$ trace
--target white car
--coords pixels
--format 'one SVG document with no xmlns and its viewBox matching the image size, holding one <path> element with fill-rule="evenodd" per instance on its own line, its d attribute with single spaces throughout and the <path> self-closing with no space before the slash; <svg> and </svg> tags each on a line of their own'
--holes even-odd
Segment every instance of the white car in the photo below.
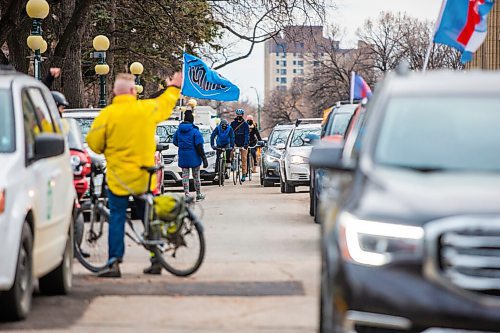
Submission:
<svg viewBox="0 0 500 333">
<path fill-rule="evenodd" d="M 173 145 L 173 137 L 180 123 L 178 120 L 169 120 L 158 124 L 156 133 L 160 140 L 160 144 L 169 144 L 169 149 L 162 152 L 165 166 L 164 173 L 164 182 L 166 186 L 178 186 L 182 184 L 182 171 L 178 164 L 178 148 Z M 216 176 L 215 170 L 216 158 L 216 152 L 211 147 L 210 142 L 210 138 L 212 131 L 209 125 L 197 125 L 199 128 L 204 140 L 204 148 L 209 165 L 206 169 L 202 169 L 200 174 L 202 180 L 209 181 L 213 181 Z"/>
<path fill-rule="evenodd" d="M 286 143 L 285 148 L 280 159 L 280 181 L 281 193 L 294 193 L 296 186 L 310 186 L 310 180 L 309 157 L 313 147 L 312 142 L 315 138 L 319 138 L 321 133 L 321 123 L 315 119 L 314 123 L 298 122 L 295 128 L 290 133 Z"/>
<path fill-rule="evenodd" d="M 73 184 L 73 174 L 66 140 L 62 134 L 63 127 L 55 103 L 49 90 L 37 80 L 10 70 L 0 70 L 0 266 L 0 316 L 10 319 L 23 319 L 30 311 L 34 280 L 38 278 L 40 292 L 51 294 L 65 294 L 70 290 L 72 283 L 72 272 L 73 250 L 72 238 L 73 214 L 75 208 L 76 194 Z"/>
</svg>

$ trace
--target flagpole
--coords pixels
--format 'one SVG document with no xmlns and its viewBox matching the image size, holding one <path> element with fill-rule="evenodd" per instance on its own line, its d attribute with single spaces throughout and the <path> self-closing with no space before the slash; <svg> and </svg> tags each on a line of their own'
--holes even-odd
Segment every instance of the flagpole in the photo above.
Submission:
<svg viewBox="0 0 500 333">
<path fill-rule="evenodd" d="M 423 71 L 424 73 L 427 69 L 429 63 L 432 50 L 432 49 L 434 45 L 434 38 L 438 28 L 441 23 L 441 22 L 446 5 L 448 0 L 443 0 L 437 20 L 433 31 L 430 37 L 429 45 L 427 49 L 426 55 L 424 61 L 423 67 Z"/>
<path fill-rule="evenodd" d="M 355 77 L 355 73 L 353 70 L 351 73 L 351 78 L 350 95 L 350 104 L 353 104 L 354 100 L 354 93 Z"/>
</svg>

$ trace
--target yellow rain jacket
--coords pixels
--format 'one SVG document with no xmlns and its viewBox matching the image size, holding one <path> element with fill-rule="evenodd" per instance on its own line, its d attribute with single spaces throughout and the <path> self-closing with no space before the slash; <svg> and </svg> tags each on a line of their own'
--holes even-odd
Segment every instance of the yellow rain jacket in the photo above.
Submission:
<svg viewBox="0 0 500 333">
<path fill-rule="evenodd" d="M 155 99 L 143 100 L 137 100 L 133 95 L 119 95 L 114 98 L 112 104 L 103 109 L 93 123 L 87 137 L 87 142 L 90 148 L 97 154 L 104 154 L 107 162 L 107 170 L 106 174 L 108 186 L 112 193 L 118 196 L 123 196 L 131 194 L 140 194 L 147 191 L 148 173 L 140 168 L 144 166 L 155 166 L 154 156 L 156 148 L 155 137 L 157 124 L 169 118 L 172 113 L 180 94 L 180 89 L 170 86 L 162 95 Z M 152 182 L 152 190 L 156 185 L 155 176 Z"/>
</svg>

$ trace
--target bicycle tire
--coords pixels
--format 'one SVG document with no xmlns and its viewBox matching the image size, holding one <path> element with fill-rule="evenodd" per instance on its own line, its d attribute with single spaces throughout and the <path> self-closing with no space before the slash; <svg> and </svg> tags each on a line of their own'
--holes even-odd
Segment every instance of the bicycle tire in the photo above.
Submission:
<svg viewBox="0 0 500 333">
<path fill-rule="evenodd" d="M 195 273 L 200 267 L 203 262 L 205 255 L 205 250 L 206 245 L 203 231 L 201 226 L 199 223 L 195 223 L 192 219 L 188 217 L 189 221 L 189 224 L 193 226 L 200 243 L 199 250 L 193 266 L 183 269 L 176 267 L 165 259 L 163 250 L 157 246 L 153 248 L 153 252 L 160 263 L 167 271 L 176 276 L 181 277 L 186 277 L 191 275 Z M 181 247 L 177 247 L 174 254 L 169 258 L 176 258 L 177 250 Z M 180 230 L 181 233 L 183 227 L 187 225 L 188 223 L 184 222 Z M 183 237 L 183 241 L 185 240 Z"/>
<path fill-rule="evenodd" d="M 240 185 L 242 184 L 241 178 L 242 170 L 242 166 L 241 155 L 238 156 L 237 170 L 237 174 L 236 178 Z"/>
<path fill-rule="evenodd" d="M 248 152 L 248 159 L 247 157 L 248 164 L 247 168 L 248 177 L 249 181 L 252 181 L 252 177 L 253 163 L 254 163 L 253 159 L 253 155 L 251 154 L 251 150 L 249 147 Z"/>
<path fill-rule="evenodd" d="M 219 187 L 223 186 L 224 184 L 224 170 L 223 172 L 224 165 L 222 159 L 225 157 L 221 156 L 219 160 L 218 171 L 218 183 Z"/>
<path fill-rule="evenodd" d="M 83 231 L 82 240 L 79 244 L 76 241 L 74 244 L 75 256 L 82 266 L 94 273 L 99 271 L 106 267 L 108 260 L 108 236 L 107 238 L 109 222 L 109 212 L 104 205 L 99 204 L 93 214 L 94 218 L 97 211 L 99 214 L 99 221 L 95 221 L 94 223 L 89 222 L 85 222 Z M 101 224 L 103 229 L 100 235 L 94 235 L 97 228 L 101 228 Z"/>
</svg>

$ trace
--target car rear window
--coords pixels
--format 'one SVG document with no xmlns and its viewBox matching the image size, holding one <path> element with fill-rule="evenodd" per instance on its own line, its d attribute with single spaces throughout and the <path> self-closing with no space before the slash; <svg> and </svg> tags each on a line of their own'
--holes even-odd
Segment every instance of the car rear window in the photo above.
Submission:
<svg viewBox="0 0 500 333">
<path fill-rule="evenodd" d="M 15 151 L 15 123 L 14 114 L 12 106 L 12 100 L 11 93 L 9 89 L 0 89 L 0 153 L 9 153 Z"/>
<path fill-rule="evenodd" d="M 334 115 L 329 124 L 326 133 L 327 136 L 339 135 L 344 136 L 345 133 L 349 124 L 349 122 L 352 116 L 352 114 L 348 113 L 340 113 Z"/>
<path fill-rule="evenodd" d="M 158 125 L 156 129 L 156 135 L 158 135 L 160 140 L 160 143 L 164 144 L 165 143 L 173 143 L 173 137 L 178 128 L 178 125 L 174 125 L 171 124 L 167 125 Z"/>
<path fill-rule="evenodd" d="M 286 142 L 291 131 L 291 129 L 285 129 L 281 130 L 275 130 L 273 131 L 270 139 L 269 140 L 269 145 L 271 146 L 275 146 L 281 143 L 282 144 L 286 144 Z"/>
</svg>

